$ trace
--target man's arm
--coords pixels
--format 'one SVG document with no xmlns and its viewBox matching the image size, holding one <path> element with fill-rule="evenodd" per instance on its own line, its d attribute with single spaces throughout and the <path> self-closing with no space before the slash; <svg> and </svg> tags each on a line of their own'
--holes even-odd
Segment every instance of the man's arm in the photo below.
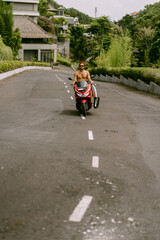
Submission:
<svg viewBox="0 0 160 240">
<path fill-rule="evenodd" d="M 77 73 L 75 71 L 74 78 L 72 84 L 73 86 L 77 80 Z"/>
<path fill-rule="evenodd" d="M 92 84 L 93 82 L 91 79 L 90 74 L 87 70 L 88 74 L 87 72 L 87 77 L 90 83 Z"/>
</svg>

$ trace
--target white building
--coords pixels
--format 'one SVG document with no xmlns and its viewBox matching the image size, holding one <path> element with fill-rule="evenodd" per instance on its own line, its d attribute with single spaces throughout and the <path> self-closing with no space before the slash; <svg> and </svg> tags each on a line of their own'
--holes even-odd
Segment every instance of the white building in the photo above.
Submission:
<svg viewBox="0 0 160 240">
<path fill-rule="evenodd" d="M 33 21 L 37 23 L 37 18 L 39 15 L 38 8 L 39 0 L 1 0 L 7 2 L 12 3 L 13 15 L 16 16 L 29 16 Z"/>
<path fill-rule="evenodd" d="M 66 35 L 67 33 L 68 28 L 74 26 L 78 26 L 79 24 L 79 22 L 78 17 L 68 17 L 64 15 L 64 12 L 65 8 L 61 6 L 57 9 L 56 9 L 51 5 L 49 5 L 49 7 L 48 11 L 49 11 L 55 14 L 52 18 L 62 18 L 62 17 L 66 20 L 65 22 L 61 24 L 57 24 L 59 31 L 59 33 Z M 58 47 L 58 51 L 61 55 L 61 56 L 66 58 L 69 59 L 70 55 L 70 39 L 65 38 L 63 42 L 61 42 L 61 41 L 57 43 Z"/>
<path fill-rule="evenodd" d="M 64 7 L 62 7 L 62 6 L 57 9 L 53 8 L 50 4 L 49 7 L 48 11 L 55 13 L 56 14 L 52 17 L 56 18 L 60 18 L 62 17 L 68 22 L 68 26 L 75 26 L 79 25 L 79 22 L 78 17 L 68 17 L 64 15 Z"/>
<path fill-rule="evenodd" d="M 22 48 L 19 53 L 19 57 L 20 57 L 22 61 L 28 61 L 32 59 L 35 59 L 39 61 L 48 62 L 52 62 L 50 61 L 56 62 L 57 50 L 56 37 L 46 32 L 38 25 L 37 24 L 37 18 L 39 15 L 38 8 L 39 0 L 1 0 L 12 4 L 13 13 L 14 19 L 14 29 L 19 28 L 21 34 L 22 40 Z M 53 39 L 55 43 L 50 44 L 46 44 L 48 39 Z"/>
</svg>

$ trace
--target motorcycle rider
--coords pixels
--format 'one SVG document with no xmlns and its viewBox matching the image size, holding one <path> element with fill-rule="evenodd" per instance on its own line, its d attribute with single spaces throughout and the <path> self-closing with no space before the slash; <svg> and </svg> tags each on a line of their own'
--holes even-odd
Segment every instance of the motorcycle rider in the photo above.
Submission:
<svg viewBox="0 0 160 240">
<path fill-rule="evenodd" d="M 95 83 L 91 80 L 90 73 L 83 68 L 85 68 L 85 64 L 84 62 L 80 62 L 79 65 L 80 70 L 79 68 L 79 70 L 75 72 L 73 81 L 71 85 L 73 85 L 77 82 L 82 81 L 87 81 L 87 80 L 91 83 L 92 87 L 92 92 L 94 99 L 94 107 L 97 108 L 99 104 L 99 97 L 97 97 L 97 91 L 95 85 L 92 84 Z"/>
<path fill-rule="evenodd" d="M 80 62 L 79 65 L 80 70 L 79 68 L 79 70 L 75 72 L 74 77 L 72 84 L 73 86 L 75 83 L 76 82 L 83 81 L 87 81 L 88 78 L 88 80 L 92 85 L 93 81 L 91 80 L 90 73 L 88 71 L 84 70 L 85 66 L 85 63 L 84 62 Z"/>
</svg>

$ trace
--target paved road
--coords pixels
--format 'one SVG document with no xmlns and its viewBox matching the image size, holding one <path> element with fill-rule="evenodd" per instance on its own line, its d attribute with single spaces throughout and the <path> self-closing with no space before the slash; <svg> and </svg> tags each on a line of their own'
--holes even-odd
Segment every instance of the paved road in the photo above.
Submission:
<svg viewBox="0 0 160 240">
<path fill-rule="evenodd" d="M 97 82 L 97 89 L 101 98 L 100 108 L 96 109 L 91 109 L 85 120 L 81 117 L 75 108 L 72 88 L 67 78 L 74 73 L 68 68 L 63 68 L 50 71 L 36 70 L 25 72 L 7 79 L 0 82 L 0 239 L 11 240 L 117 240 L 160 240 L 160 150 L 159 146 L 160 138 L 160 98 L 155 96 L 145 94 L 119 85 L 101 82 Z"/>
</svg>

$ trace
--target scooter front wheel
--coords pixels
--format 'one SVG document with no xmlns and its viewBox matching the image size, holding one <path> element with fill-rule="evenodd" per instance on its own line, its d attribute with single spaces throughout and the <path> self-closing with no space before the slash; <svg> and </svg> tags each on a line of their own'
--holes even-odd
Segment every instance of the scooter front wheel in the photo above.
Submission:
<svg viewBox="0 0 160 240">
<path fill-rule="evenodd" d="M 81 103 L 80 111 L 83 116 L 86 116 L 87 113 L 86 108 L 86 103 Z"/>
</svg>

